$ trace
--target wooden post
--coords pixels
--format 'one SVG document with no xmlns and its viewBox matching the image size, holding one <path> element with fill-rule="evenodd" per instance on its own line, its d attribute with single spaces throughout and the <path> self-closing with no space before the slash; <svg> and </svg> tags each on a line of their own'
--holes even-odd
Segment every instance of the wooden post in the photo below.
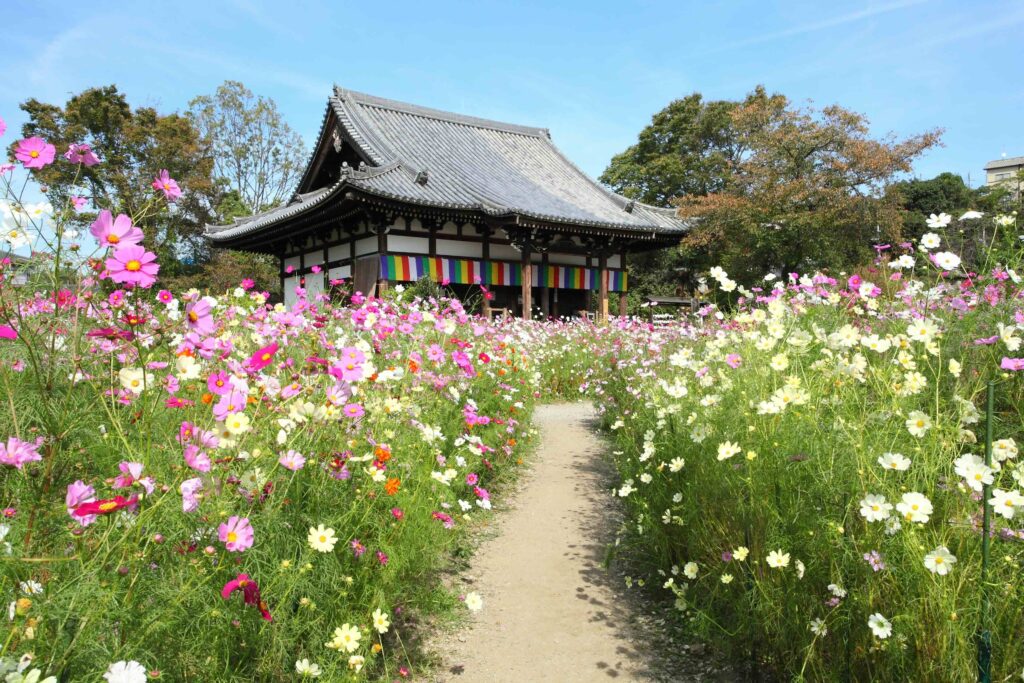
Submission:
<svg viewBox="0 0 1024 683">
<path fill-rule="evenodd" d="M 601 322 L 607 322 L 609 317 L 608 279 L 607 256 L 601 253 L 598 260 L 599 268 L 599 297 L 597 317 Z"/>
<path fill-rule="evenodd" d="M 547 319 L 550 314 L 549 289 L 546 285 L 546 281 L 549 263 L 549 257 L 546 251 L 542 255 L 540 269 L 540 280 L 541 284 L 540 291 L 540 306 L 543 318 Z"/>
<path fill-rule="evenodd" d="M 383 221 L 390 220 L 382 218 L 382 222 L 376 229 L 378 241 L 378 265 L 381 257 L 386 256 L 388 247 L 387 238 L 388 226 L 383 225 Z M 377 283 L 377 296 L 381 298 L 388 288 L 389 281 L 381 277 Z"/>
<path fill-rule="evenodd" d="M 522 250 L 521 273 L 522 319 L 532 319 L 532 274 L 531 251 L 529 246 L 525 245 Z"/>
<path fill-rule="evenodd" d="M 626 270 L 626 253 L 624 250 L 620 257 L 620 267 L 624 273 L 623 286 L 619 298 L 619 317 L 626 317 L 628 314 L 628 299 L 627 295 L 628 283 L 628 277 L 625 276 Z"/>
<path fill-rule="evenodd" d="M 488 274 L 490 271 L 489 265 L 490 259 L 490 238 L 492 231 L 491 227 L 487 225 L 478 226 L 478 231 L 482 236 L 483 240 L 482 249 L 482 263 L 483 271 L 481 279 L 481 284 L 486 291 L 482 291 L 482 301 L 481 308 L 483 316 L 490 320 L 491 316 L 491 307 L 488 297 L 491 293 L 491 285 Z"/>
</svg>

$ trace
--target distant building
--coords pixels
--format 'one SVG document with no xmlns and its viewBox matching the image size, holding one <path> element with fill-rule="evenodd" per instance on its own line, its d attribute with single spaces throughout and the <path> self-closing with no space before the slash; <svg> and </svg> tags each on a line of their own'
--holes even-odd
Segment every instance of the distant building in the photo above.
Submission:
<svg viewBox="0 0 1024 683">
<path fill-rule="evenodd" d="M 627 292 L 626 256 L 677 244 L 690 226 L 672 209 L 652 207 L 613 193 L 584 174 L 554 146 L 547 130 L 469 117 L 335 88 L 310 162 L 292 198 L 278 208 L 221 226 L 207 226 L 207 235 L 215 246 L 271 254 L 279 258 L 286 305 L 295 301 L 297 284 L 311 295 L 327 291 L 333 281 L 347 279 L 364 295 L 382 291 L 391 283 L 414 282 L 424 277 L 451 285 L 459 296 L 473 292 L 476 283 L 488 286 L 495 298 L 482 304 L 530 317 L 535 302 L 545 318 L 589 310 L 592 290 L 598 294 L 597 315 L 604 319 L 609 313 L 609 292 Z M 620 315 L 625 315 L 625 296 L 620 297 Z"/>
<path fill-rule="evenodd" d="M 1000 159 L 988 162 L 985 166 L 986 174 L 986 184 L 991 187 L 1002 186 L 1012 191 L 1018 197 L 1022 188 L 1021 172 L 1024 171 L 1024 156 L 1019 156 Z"/>
</svg>

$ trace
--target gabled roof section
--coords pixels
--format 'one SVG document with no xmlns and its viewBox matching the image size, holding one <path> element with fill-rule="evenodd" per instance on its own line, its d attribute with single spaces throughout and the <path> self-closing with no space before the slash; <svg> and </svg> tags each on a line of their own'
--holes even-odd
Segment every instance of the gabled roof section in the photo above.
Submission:
<svg viewBox="0 0 1024 683">
<path fill-rule="evenodd" d="M 985 170 L 1000 168 L 1012 167 L 1024 165 L 1024 156 L 1020 156 L 1016 157 L 1012 157 L 995 160 L 988 162 L 984 167 Z"/>
<path fill-rule="evenodd" d="M 547 129 L 512 124 L 437 110 L 334 87 L 319 139 L 299 188 L 303 192 L 286 205 L 228 226 L 209 226 L 207 234 L 217 242 L 276 225 L 346 188 L 395 202 L 442 209 L 474 212 L 507 219 L 514 224 L 562 224 L 668 236 L 685 232 L 687 225 L 674 211 L 641 204 L 611 192 L 581 171 L 554 146 Z M 337 182 L 326 188 L 308 187 L 318 172 L 313 168 L 324 161 L 324 145 L 334 145 L 337 136 L 369 163 L 365 170 L 347 169 Z"/>
</svg>

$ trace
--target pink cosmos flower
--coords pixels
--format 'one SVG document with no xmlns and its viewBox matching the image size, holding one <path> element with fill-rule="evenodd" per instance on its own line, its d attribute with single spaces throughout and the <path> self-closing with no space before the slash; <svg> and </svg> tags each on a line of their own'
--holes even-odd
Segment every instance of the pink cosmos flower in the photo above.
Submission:
<svg viewBox="0 0 1024 683">
<path fill-rule="evenodd" d="M 231 552 L 243 552 L 252 546 L 254 541 L 254 531 L 248 518 L 235 516 L 231 516 L 226 523 L 220 524 L 218 528 L 219 540 L 224 543 L 227 550 Z"/>
<path fill-rule="evenodd" d="M 208 379 L 207 385 L 210 392 L 216 395 L 225 395 L 231 392 L 232 387 L 230 374 L 225 371 L 221 370 L 212 374 Z"/>
<path fill-rule="evenodd" d="M 255 281 L 250 278 L 246 278 L 241 281 L 241 285 L 240 285 L 243 290 L 247 291 L 255 287 Z"/>
<path fill-rule="evenodd" d="M 247 574 L 241 573 L 234 579 L 226 583 L 223 588 L 221 594 L 223 599 L 228 600 L 235 591 L 241 590 L 243 594 L 243 600 L 244 604 L 253 605 L 257 607 L 260 611 L 262 618 L 267 621 L 272 621 L 272 617 L 266 604 L 261 598 L 260 590 L 255 580 L 251 579 Z"/>
<path fill-rule="evenodd" d="M 364 408 L 360 404 L 354 403 L 349 403 L 344 406 L 343 413 L 348 417 L 355 419 L 362 417 L 365 413 Z"/>
<path fill-rule="evenodd" d="M 140 244 L 143 239 L 143 233 L 141 229 L 133 225 L 130 217 L 124 214 L 119 214 L 115 220 L 109 210 L 102 210 L 90 227 L 90 232 L 103 247 L 121 247 Z"/>
<path fill-rule="evenodd" d="M 180 486 L 180 490 L 182 497 L 182 505 L 183 511 L 187 513 L 196 511 L 200 505 L 199 494 L 203 487 L 202 479 L 196 477 L 184 481 Z"/>
<path fill-rule="evenodd" d="M 66 506 L 69 516 L 83 526 L 87 526 L 96 521 L 98 515 L 74 516 L 74 510 L 80 505 L 95 501 L 95 491 L 93 487 L 84 483 L 83 481 L 78 480 L 73 483 L 68 485 L 66 497 Z"/>
<path fill-rule="evenodd" d="M 199 446 L 194 444 L 188 444 L 184 451 L 183 456 L 186 463 L 191 469 L 203 473 L 211 471 L 211 461 L 209 457 L 205 452 L 201 451 Z"/>
<path fill-rule="evenodd" d="M 278 461 L 280 465 L 289 470 L 293 471 L 297 471 L 302 469 L 306 462 L 306 458 L 300 453 L 294 450 L 290 449 L 286 453 L 281 455 Z"/>
<path fill-rule="evenodd" d="M 0 339 L 13 340 L 17 338 L 17 332 L 12 327 L 5 325 L 0 325 Z"/>
<path fill-rule="evenodd" d="M 215 326 L 212 314 L 212 306 L 205 298 L 186 305 L 186 319 L 190 328 L 199 334 L 203 335 L 212 334 L 215 330 Z"/>
<path fill-rule="evenodd" d="M 119 248 L 115 250 L 112 257 L 107 259 L 105 265 L 111 279 L 116 283 L 136 285 L 145 288 L 152 286 L 155 282 L 160 267 L 156 262 L 156 255 L 143 247 L 134 245 Z"/>
<path fill-rule="evenodd" d="M 213 408 L 213 414 L 216 420 L 223 422 L 229 416 L 244 411 L 247 404 L 248 394 L 233 387 L 228 394 L 223 394 L 221 398 Z"/>
<path fill-rule="evenodd" d="M 15 152 L 16 159 L 21 162 L 26 169 L 36 169 L 41 168 L 53 162 L 55 155 L 55 147 L 41 138 L 34 136 L 20 141 L 17 145 Z"/>
<path fill-rule="evenodd" d="M 741 356 L 735 353 L 731 353 L 726 356 L 726 363 L 731 367 L 735 369 L 740 367 L 742 360 Z"/>
<path fill-rule="evenodd" d="M 80 211 L 86 206 L 88 202 L 87 198 L 75 195 L 71 195 L 70 200 L 73 207 L 76 211 Z"/>
<path fill-rule="evenodd" d="M 168 304 L 172 302 L 174 298 L 172 293 L 168 290 L 160 290 L 157 296 L 158 301 L 165 304 Z"/>
<path fill-rule="evenodd" d="M 37 448 L 42 444 L 38 441 L 34 443 L 23 441 L 16 437 L 9 437 L 6 444 L 0 443 L 0 464 L 11 466 L 20 469 L 27 463 L 42 460 L 42 455 L 38 453 Z"/>
<path fill-rule="evenodd" d="M 175 180 L 171 179 L 168 170 L 164 169 L 153 179 L 152 187 L 156 190 L 162 192 L 167 200 L 173 202 L 181 196 L 182 192 Z"/>
<path fill-rule="evenodd" d="M 2 136 L 6 131 L 7 127 L 5 122 L 1 116 L 0 119 L 0 136 Z"/>
<path fill-rule="evenodd" d="M 72 163 L 81 164 L 87 167 L 93 166 L 99 163 L 99 159 L 88 144 L 71 144 L 63 156 Z"/>
<path fill-rule="evenodd" d="M 275 342 L 257 350 L 250 358 L 247 365 L 252 372 L 257 372 L 268 366 L 272 362 L 275 355 L 279 348 L 278 344 Z"/>
<path fill-rule="evenodd" d="M 1024 370 L 1024 358 L 1015 358 L 1003 357 L 1000 365 L 1001 369 L 1015 371 Z"/>
</svg>

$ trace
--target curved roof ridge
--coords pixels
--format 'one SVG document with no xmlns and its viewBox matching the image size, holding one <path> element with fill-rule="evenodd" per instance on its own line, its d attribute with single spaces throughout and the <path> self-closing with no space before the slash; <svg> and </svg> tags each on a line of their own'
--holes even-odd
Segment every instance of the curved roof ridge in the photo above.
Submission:
<svg viewBox="0 0 1024 683">
<path fill-rule="evenodd" d="M 520 125 L 446 111 L 376 96 L 343 88 L 335 84 L 335 97 L 342 101 L 349 100 L 358 105 L 377 107 L 421 117 L 435 119 L 446 122 L 536 137 L 550 138 L 550 131 L 545 128 Z"/>
</svg>

